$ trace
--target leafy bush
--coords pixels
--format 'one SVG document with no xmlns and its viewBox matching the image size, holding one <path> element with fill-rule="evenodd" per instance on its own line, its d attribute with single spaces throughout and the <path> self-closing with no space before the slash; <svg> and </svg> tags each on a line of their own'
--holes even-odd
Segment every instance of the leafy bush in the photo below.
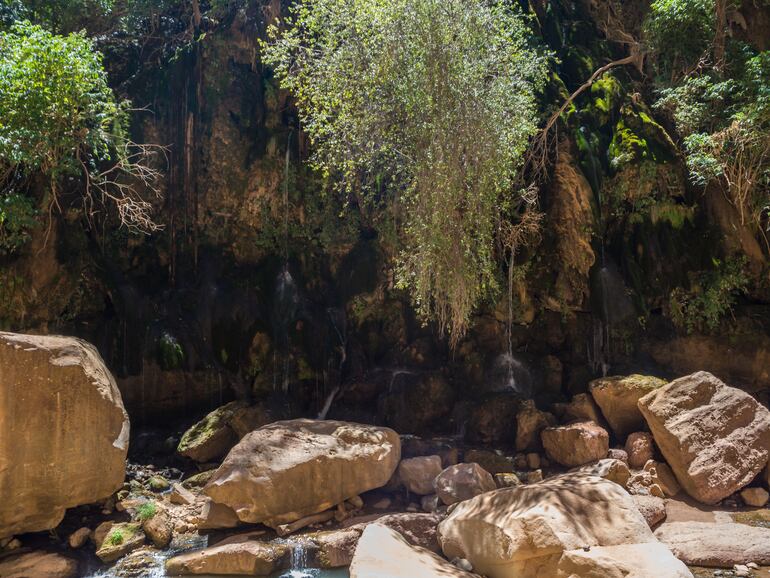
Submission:
<svg viewBox="0 0 770 578">
<path fill-rule="evenodd" d="M 409 289 L 422 317 L 437 319 L 441 331 L 448 331 L 453 344 L 464 334 L 472 310 L 496 284 L 493 239 L 500 208 L 519 200 L 512 187 L 519 163 L 537 123 L 535 94 L 546 78 L 546 57 L 530 45 L 531 34 L 523 17 L 506 2 L 486 2 L 482 0 L 312 0 L 296 5 L 286 30 L 270 27 L 270 42 L 263 45 L 264 62 L 273 67 L 283 86 L 296 96 L 303 126 L 313 142 L 313 163 L 320 173 L 363 211 L 390 210 L 397 216 L 403 249 L 398 270 L 399 285 Z"/>
<path fill-rule="evenodd" d="M 745 262 L 741 260 L 729 260 L 725 262 L 714 260 L 714 270 L 696 273 L 692 276 L 690 290 L 679 287 L 672 291 L 669 302 L 672 322 L 678 327 L 685 330 L 689 333 L 716 329 L 724 316 L 731 310 L 737 296 L 744 291 L 748 283 L 748 278 L 744 272 Z"/>
<path fill-rule="evenodd" d="M 33 200 L 27 196 L 12 192 L 0 198 L 0 254 L 12 254 L 18 251 L 31 237 L 31 230 L 35 225 L 37 212 Z"/>
</svg>

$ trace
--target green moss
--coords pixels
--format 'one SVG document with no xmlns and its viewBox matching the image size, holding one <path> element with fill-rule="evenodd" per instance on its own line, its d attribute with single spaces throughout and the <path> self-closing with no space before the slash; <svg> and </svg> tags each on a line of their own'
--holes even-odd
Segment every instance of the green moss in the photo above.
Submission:
<svg viewBox="0 0 770 578">
<path fill-rule="evenodd" d="M 157 504 L 153 501 L 149 501 L 140 505 L 137 511 L 137 515 L 138 519 L 144 521 L 148 520 L 152 518 L 156 515 L 157 511 Z"/>
<path fill-rule="evenodd" d="M 590 91 L 592 100 L 584 112 L 592 117 L 596 125 L 600 127 L 609 123 L 612 117 L 620 106 L 624 93 L 623 87 L 617 79 L 611 75 L 604 75 L 593 84 Z"/>
<path fill-rule="evenodd" d="M 233 401 L 211 412 L 185 432 L 180 441 L 176 451 L 183 453 L 191 448 L 199 445 L 207 440 L 222 428 L 227 426 L 228 423 L 233 416 L 233 412 L 243 404 L 241 402 Z"/>
<path fill-rule="evenodd" d="M 770 528 L 770 510 L 765 509 L 756 510 L 743 512 L 739 512 L 732 514 L 732 517 L 735 522 L 751 526 L 759 527 Z"/>
<path fill-rule="evenodd" d="M 159 341 L 159 362 L 163 370 L 170 370 L 179 369 L 182 365 L 185 356 L 181 345 L 176 338 L 168 333 L 164 332 Z"/>
</svg>

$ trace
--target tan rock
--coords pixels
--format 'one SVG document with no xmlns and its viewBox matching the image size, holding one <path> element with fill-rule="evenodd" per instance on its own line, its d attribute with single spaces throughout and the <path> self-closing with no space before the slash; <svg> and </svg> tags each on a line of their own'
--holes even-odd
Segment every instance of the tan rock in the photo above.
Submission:
<svg viewBox="0 0 770 578">
<path fill-rule="evenodd" d="M 548 458 L 566 467 L 573 467 L 600 460 L 606 457 L 609 449 L 609 437 L 605 429 L 592 422 L 577 422 L 568 425 L 544 429 L 541 435 L 544 447 Z"/>
<path fill-rule="evenodd" d="M 247 406 L 244 402 L 234 401 L 212 411 L 186 431 L 182 437 L 177 448 L 179 454 L 201 463 L 216 461 L 226 455 L 229 450 L 237 443 L 239 438 L 229 423 L 232 419 L 236 410 Z"/>
<path fill-rule="evenodd" d="M 745 392 L 729 387 L 709 373 L 699 372 L 676 380 L 641 398 L 638 405 L 652 432 L 658 447 L 686 492 L 699 501 L 709 504 L 715 503 L 737 491 L 751 481 L 764 468 L 770 454 L 770 411 Z"/>
<path fill-rule="evenodd" d="M 359 522 L 355 519 L 349 520 L 348 528 L 363 531 L 368 524 L 375 523 L 387 527 L 397 532 L 412 545 L 421 547 L 436 552 L 440 551 L 437 535 L 437 526 L 442 517 L 433 513 L 397 513 L 381 516 L 377 516 L 364 522 Z"/>
<path fill-rule="evenodd" d="M 168 546 L 171 541 L 172 535 L 172 521 L 170 516 L 166 510 L 161 508 L 151 517 L 142 521 L 142 528 L 145 534 L 157 548 L 164 548 Z"/>
<path fill-rule="evenodd" d="M 0 487 L 6 499 L 0 500 L 0 537 L 51 529 L 59 524 L 67 508 L 101 501 L 119 489 L 124 481 L 129 432 L 129 421 L 116 383 L 95 348 L 85 341 L 71 337 L 22 335 L 0 332 Z"/>
<path fill-rule="evenodd" d="M 666 497 L 671 497 L 675 496 L 681 491 L 681 487 L 671 469 L 666 463 L 650 460 L 644 465 L 644 470 L 649 472 L 654 473 L 654 483 L 660 487 Z"/>
<path fill-rule="evenodd" d="M 235 446 L 206 486 L 203 492 L 216 502 L 231 507 L 241 521 L 275 526 L 292 522 L 330 508 L 364 492 L 381 487 L 389 481 L 400 460 L 400 441 L 398 435 L 390 429 L 344 422 L 299 419 L 274 423 L 249 433 Z"/>
<path fill-rule="evenodd" d="M 692 578 L 693 575 L 682 562 L 676 559 L 664 544 L 649 543 L 601 547 L 573 550 L 565 553 L 560 560 L 557 575 L 553 578 L 578 578 L 582 577 L 601 578 Z"/>
<path fill-rule="evenodd" d="M 459 569 L 430 551 L 410 545 L 399 533 L 379 524 L 370 524 L 364 531 L 358 543 L 350 569 L 350 578 L 473 578 L 474 575 Z"/>
<path fill-rule="evenodd" d="M 739 524 L 729 523 L 694 522 L 665 522 L 655 532 L 656 537 L 669 547 L 677 558 L 690 565 L 724 568 L 729 568 L 736 564 L 743 564 L 754 562 L 760 565 L 770 565 L 770 529 Z"/>
<path fill-rule="evenodd" d="M 627 465 L 622 461 L 614 459 L 606 458 L 592 464 L 588 464 L 575 469 L 574 472 L 595 476 L 611 481 L 620 485 L 625 488 L 631 475 Z"/>
<path fill-rule="evenodd" d="M 100 548 L 105 538 L 110 531 L 112 527 L 115 523 L 110 520 L 103 522 L 96 527 L 91 535 L 91 538 L 94 543 L 97 550 Z"/>
<path fill-rule="evenodd" d="M 589 386 L 591 394 L 611 428 L 617 438 L 622 442 L 628 434 L 643 429 L 645 425 L 644 419 L 637 406 L 638 399 L 664 385 L 665 381 L 656 377 L 639 375 L 605 377 L 592 381 Z"/>
<path fill-rule="evenodd" d="M 657 576 L 672 577 L 689 576 L 665 548 L 660 548 L 648 526 L 632 499 L 618 484 L 593 476 L 570 473 L 532 485 L 493 491 L 458 504 L 445 520 L 439 524 L 439 538 L 444 554 L 449 558 L 460 557 L 470 561 L 475 571 L 491 578 L 519 578 L 585 576 L 625 576 L 614 570 L 606 573 L 600 569 L 632 564 L 635 560 L 627 557 L 628 549 L 613 552 L 612 547 L 627 545 L 646 545 L 659 557 Z M 573 558 L 585 549 L 600 555 L 600 561 L 591 562 L 592 573 L 571 573 L 578 561 Z M 641 578 L 654 575 L 630 573 Z M 640 551 L 648 550 L 639 546 Z"/>
<path fill-rule="evenodd" d="M 616 459 L 628 464 L 629 459 L 627 453 L 624 449 L 610 448 L 608 451 L 607 457 L 611 459 Z"/>
<path fill-rule="evenodd" d="M 172 557 L 165 562 L 166 573 L 171 576 L 190 575 L 236 575 L 267 576 L 289 565 L 290 551 L 288 546 L 280 544 L 271 544 L 255 541 L 243 542 L 216 546 Z"/>
<path fill-rule="evenodd" d="M 495 482 L 498 488 L 511 487 L 516 487 L 522 485 L 521 481 L 517 475 L 513 473 L 499 473 L 494 475 Z"/>
<path fill-rule="evenodd" d="M 96 552 L 97 557 L 105 563 L 113 562 L 143 545 L 145 541 L 145 536 L 139 523 L 120 523 L 113 524 Z"/>
<path fill-rule="evenodd" d="M 633 495 L 632 498 L 638 509 L 647 522 L 652 529 L 666 518 L 666 508 L 664 499 L 655 496 L 647 495 Z"/>
<path fill-rule="evenodd" d="M 309 537 L 314 545 L 312 556 L 313 566 L 323 568 L 333 568 L 346 567 L 351 564 L 356 547 L 363 530 L 359 528 L 347 528 L 313 533 Z"/>
<path fill-rule="evenodd" d="M 628 464 L 631 468 L 638 469 L 643 468 L 646 463 L 654 457 L 654 443 L 652 435 L 647 432 L 633 432 L 628 437 L 626 441 L 625 450 L 628 456 Z"/>
<path fill-rule="evenodd" d="M 234 510 L 224 504 L 220 504 L 209 499 L 207 499 L 201 511 L 200 519 L 198 523 L 198 528 L 202 530 L 214 529 L 231 528 L 237 527 L 241 522 Z"/>
<path fill-rule="evenodd" d="M 526 457 L 527 461 L 527 465 L 529 469 L 539 469 L 541 466 L 541 459 L 539 454 L 533 452 L 527 454 Z"/>
<path fill-rule="evenodd" d="M 491 474 L 475 463 L 461 463 L 445 469 L 436 477 L 434 486 L 436 493 L 444 504 L 448 505 L 468 499 L 480 494 L 497 488 Z"/>
<path fill-rule="evenodd" d="M 4 578 L 75 578 L 78 574 L 78 566 L 77 561 L 59 554 L 39 551 L 32 551 L 0 559 L 0 575 Z"/>
<path fill-rule="evenodd" d="M 88 527 L 83 527 L 70 534 L 68 539 L 68 543 L 71 548 L 77 549 L 83 546 L 88 540 L 91 536 L 92 532 Z"/>
<path fill-rule="evenodd" d="M 169 495 L 169 499 L 171 503 L 179 505 L 188 505 L 195 502 L 196 498 L 194 494 L 179 483 L 172 484 L 172 489 Z"/>
<path fill-rule="evenodd" d="M 767 504 L 770 497 L 767 490 L 759 487 L 753 487 L 751 488 L 746 488 L 741 491 L 741 498 L 746 505 L 751 507 L 762 508 Z"/>
<path fill-rule="evenodd" d="M 520 408 L 516 415 L 516 435 L 515 446 L 517 451 L 537 451 L 542 449 L 542 445 L 540 434 L 543 429 L 556 425 L 556 418 L 551 414 L 537 409 L 533 400 L 524 400 L 521 404 Z"/>
<path fill-rule="evenodd" d="M 527 484 L 533 484 L 541 482 L 544 478 L 543 473 L 541 469 L 538 469 L 527 472 L 526 476 L 526 480 Z"/>
<path fill-rule="evenodd" d="M 423 456 L 403 459 L 400 463 L 398 469 L 398 473 L 401 481 L 408 491 L 418 495 L 428 495 L 434 493 L 433 484 L 435 478 L 443 470 L 441 457 L 434 455 L 432 456 Z"/>
<path fill-rule="evenodd" d="M 649 495 L 657 497 L 664 498 L 665 494 L 657 482 L 657 473 L 655 469 L 634 472 L 629 479 L 626 485 L 627 491 L 633 495 Z"/>
<path fill-rule="evenodd" d="M 600 425 L 603 420 L 601 412 L 591 396 L 585 392 L 580 394 L 576 394 L 568 404 L 554 404 L 554 410 L 559 418 L 564 423 L 591 421 Z"/>
</svg>

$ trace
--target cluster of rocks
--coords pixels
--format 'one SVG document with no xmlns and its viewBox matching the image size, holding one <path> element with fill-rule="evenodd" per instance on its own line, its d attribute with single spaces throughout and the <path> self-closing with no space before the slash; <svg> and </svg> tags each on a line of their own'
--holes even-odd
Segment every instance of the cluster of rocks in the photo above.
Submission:
<svg viewBox="0 0 770 578">
<path fill-rule="evenodd" d="M 75 339 L 0 334 L 0 370 L 13 395 L 0 398 L 0 485 L 20 498 L 0 505 L 0 549 L 11 550 L 23 545 L 15 535 L 57 527 L 67 507 L 100 502 L 103 514 L 116 518 L 71 532 L 66 540 L 73 550 L 90 544 L 105 564 L 124 558 L 141 568 L 143 547 L 166 548 L 177 537 L 222 529 L 231 534 L 216 545 L 172 557 L 165 563 L 168 575 L 269 574 L 288 567 L 297 541 L 274 539 L 299 533 L 310 564 L 321 568 L 349 567 L 353 578 L 436 576 L 471 577 L 473 572 L 493 578 L 616 576 L 675 578 L 693 576 L 684 564 L 752 570 L 752 564 L 770 565 L 770 529 L 739 524 L 731 519 L 669 519 L 666 500 L 682 493 L 705 506 L 731 502 L 761 509 L 769 500 L 770 412 L 751 396 L 702 371 L 670 382 L 642 376 L 600 378 L 591 383 L 588 391 L 546 413 L 528 401 L 518 405 L 514 455 L 483 448 L 460 448 L 450 440 L 429 440 L 399 435 L 390 428 L 339 421 L 299 419 L 270 423 L 269 413 L 238 401 L 210 413 L 183 436 L 177 451 L 205 470 L 177 484 L 181 471 L 130 467 L 128 484 L 124 482 L 128 422 L 114 381 L 91 345 Z M 33 566 L 37 576 L 76 576 L 77 562 L 59 554 L 26 551 L 0 558 L 0 576 L 21 577 Z M 51 409 L 39 421 L 26 403 Z M 10 439 L 19 462 L 8 460 Z"/>
</svg>

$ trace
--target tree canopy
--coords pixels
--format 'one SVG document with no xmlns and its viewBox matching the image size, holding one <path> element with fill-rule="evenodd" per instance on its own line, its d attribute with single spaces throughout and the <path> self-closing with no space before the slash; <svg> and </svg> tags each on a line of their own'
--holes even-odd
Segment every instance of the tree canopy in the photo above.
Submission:
<svg viewBox="0 0 770 578">
<path fill-rule="evenodd" d="M 408 290 L 424 319 L 435 319 L 454 344 L 464 334 L 472 311 L 496 284 L 494 237 L 500 214 L 522 200 L 515 183 L 521 159 L 537 126 L 535 95 L 546 78 L 547 56 L 530 43 L 533 36 L 524 17 L 507 3 L 476 0 L 310 0 L 296 5 L 288 22 L 269 31 L 270 41 L 263 46 L 264 61 L 274 69 L 281 82 L 296 97 L 303 127 L 313 142 L 312 164 L 332 183 L 336 191 L 354 198 L 360 207 L 394 206 L 402 245 L 397 281 Z"/>
</svg>

